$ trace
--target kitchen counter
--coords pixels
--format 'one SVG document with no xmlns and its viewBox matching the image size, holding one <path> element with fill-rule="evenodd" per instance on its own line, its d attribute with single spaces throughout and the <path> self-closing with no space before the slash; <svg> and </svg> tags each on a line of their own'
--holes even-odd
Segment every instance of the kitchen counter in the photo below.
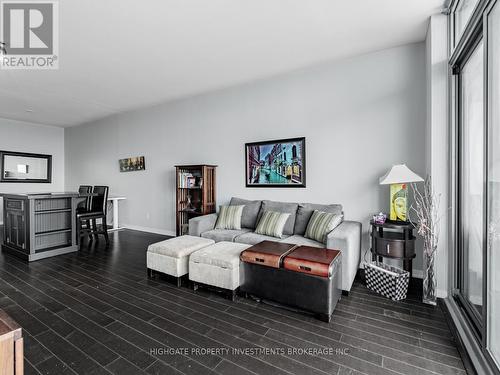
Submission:
<svg viewBox="0 0 500 375">
<path fill-rule="evenodd" d="M 4 242 L 1 249 L 29 261 L 36 260 L 77 251 L 76 232 L 76 207 L 79 194 L 75 192 L 46 192 L 42 193 L 0 194 L 4 202 Z"/>
</svg>

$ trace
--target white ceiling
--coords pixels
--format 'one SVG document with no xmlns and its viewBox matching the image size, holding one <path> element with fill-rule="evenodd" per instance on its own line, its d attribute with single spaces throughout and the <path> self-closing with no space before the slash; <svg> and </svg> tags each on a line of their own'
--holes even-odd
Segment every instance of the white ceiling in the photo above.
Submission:
<svg viewBox="0 0 500 375">
<path fill-rule="evenodd" d="M 58 126 L 73 126 L 112 114 L 276 75 L 327 61 L 390 47 L 424 40 L 429 16 L 441 10 L 444 0 L 84 0 L 60 0 L 60 69 L 56 71 L 0 71 L 0 117 Z"/>
</svg>

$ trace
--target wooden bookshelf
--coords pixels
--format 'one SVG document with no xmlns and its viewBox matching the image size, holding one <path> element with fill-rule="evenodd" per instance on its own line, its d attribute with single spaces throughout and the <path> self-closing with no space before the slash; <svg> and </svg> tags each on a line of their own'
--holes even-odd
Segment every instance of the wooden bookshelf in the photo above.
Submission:
<svg viewBox="0 0 500 375">
<path fill-rule="evenodd" d="M 176 166 L 176 232 L 177 236 L 187 234 L 189 229 L 188 226 L 189 220 L 197 216 L 204 215 L 216 212 L 216 165 L 201 165 L 180 165 Z M 189 204 L 190 199 L 191 207 Z"/>
</svg>

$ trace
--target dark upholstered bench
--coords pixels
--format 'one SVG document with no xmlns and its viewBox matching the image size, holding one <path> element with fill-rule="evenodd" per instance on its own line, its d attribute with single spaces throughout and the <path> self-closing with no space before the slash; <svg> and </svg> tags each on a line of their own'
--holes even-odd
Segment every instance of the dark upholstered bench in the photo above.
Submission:
<svg viewBox="0 0 500 375">
<path fill-rule="evenodd" d="M 321 320 L 329 322 L 338 301 L 341 297 L 342 263 L 342 255 L 340 251 L 315 248 L 312 253 L 301 251 L 301 247 L 295 247 L 282 256 L 277 255 L 281 260 L 278 267 L 262 264 L 261 259 L 266 259 L 273 250 L 263 251 L 262 257 L 252 248 L 245 250 L 241 255 L 243 271 L 243 282 L 240 287 L 240 291 L 254 296 L 314 313 Z M 287 263 L 287 267 L 294 269 L 287 269 L 283 267 L 283 263 Z M 259 243 L 259 249 L 263 249 L 263 243 Z M 298 251 L 298 255 L 294 257 L 294 251 Z M 246 256 L 246 252 L 250 253 L 252 257 Z M 312 273 L 318 273 L 324 276 L 319 276 Z M 287 262 L 289 256 L 291 261 Z"/>
</svg>

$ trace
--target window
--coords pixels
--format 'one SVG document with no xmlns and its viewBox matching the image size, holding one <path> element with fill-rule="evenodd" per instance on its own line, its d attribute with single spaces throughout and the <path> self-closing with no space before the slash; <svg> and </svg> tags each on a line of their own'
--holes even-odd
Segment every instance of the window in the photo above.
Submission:
<svg viewBox="0 0 500 375">
<path fill-rule="evenodd" d="M 454 254 L 452 267 L 454 271 L 453 300 L 458 308 L 458 320 L 471 334 L 461 337 L 476 349 L 476 360 L 478 365 L 490 369 L 491 373 L 500 374 L 500 0 L 453 0 L 451 5 L 450 26 L 450 40 L 454 40 L 449 61 L 452 68 L 452 93 L 451 98 L 454 154 L 451 159 L 455 177 L 451 182 L 455 193 L 453 211 Z"/>
<path fill-rule="evenodd" d="M 488 302 L 487 341 L 487 347 L 496 364 L 500 367 L 500 242 L 500 104 L 500 1 L 497 1 L 488 15 L 488 62 L 489 104 L 488 161 L 488 269 L 487 298 Z"/>
<path fill-rule="evenodd" d="M 483 301 L 483 268 L 484 200 L 484 175 L 483 171 L 484 161 L 484 112 L 483 89 L 484 80 L 483 67 L 483 42 L 481 41 L 463 67 L 460 74 L 460 129 L 459 133 L 460 143 L 459 172 L 460 210 L 459 217 L 461 237 L 460 246 L 462 265 L 460 272 L 460 284 L 459 288 L 477 319 L 477 324 L 481 326 L 481 320 Z"/>
<path fill-rule="evenodd" d="M 460 0 L 458 3 L 454 13 L 454 23 L 455 27 L 454 34 L 455 45 L 456 45 L 467 24 L 470 19 L 475 7 L 480 0 Z"/>
</svg>

